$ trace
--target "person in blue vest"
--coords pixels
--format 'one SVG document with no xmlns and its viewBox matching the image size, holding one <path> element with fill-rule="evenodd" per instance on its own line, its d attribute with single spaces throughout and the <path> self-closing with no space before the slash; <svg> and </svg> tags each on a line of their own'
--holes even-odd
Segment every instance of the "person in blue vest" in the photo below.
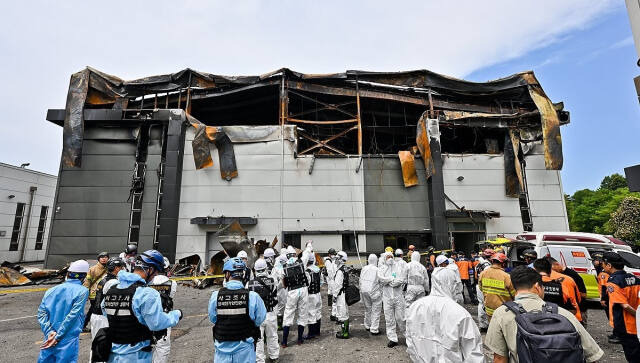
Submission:
<svg viewBox="0 0 640 363">
<path fill-rule="evenodd" d="M 79 336 L 82 331 L 85 317 L 84 308 L 89 295 L 89 290 L 82 285 L 89 269 L 89 264 L 83 260 L 78 260 L 70 264 L 65 282 L 46 291 L 38 310 L 37 317 L 44 335 L 44 341 L 41 347 L 38 363 L 71 362 L 77 362 L 79 349 Z"/>
<path fill-rule="evenodd" d="M 240 258 L 235 257 L 226 261 L 223 267 L 223 272 L 225 276 L 226 286 L 212 293 L 209 303 L 208 311 L 210 321 L 214 324 L 213 331 L 215 352 L 214 359 L 215 363 L 238 362 L 256 362 L 255 344 L 260 335 L 260 326 L 266 318 L 267 312 L 265 305 L 261 297 L 256 292 L 245 289 L 243 281 L 246 265 Z"/>
<path fill-rule="evenodd" d="M 151 343 L 154 331 L 159 331 L 176 326 L 183 316 L 181 310 L 174 310 L 164 313 L 160 292 L 146 285 L 158 274 L 164 271 L 164 258 L 161 253 L 156 250 L 148 250 L 136 257 L 133 274 L 122 269 L 117 276 L 119 283 L 111 287 L 104 295 L 102 305 L 103 315 L 106 315 L 109 323 L 109 333 L 112 338 L 112 347 L 108 362 L 152 362 L 152 348 Z"/>
</svg>

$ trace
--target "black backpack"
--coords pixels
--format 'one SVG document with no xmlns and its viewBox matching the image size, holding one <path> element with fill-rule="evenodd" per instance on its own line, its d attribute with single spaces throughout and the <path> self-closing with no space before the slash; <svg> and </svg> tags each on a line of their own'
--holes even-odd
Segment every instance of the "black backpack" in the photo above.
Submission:
<svg viewBox="0 0 640 363">
<path fill-rule="evenodd" d="M 580 336 L 573 324 L 565 317 L 558 313 L 558 305 L 548 302 L 542 307 L 542 311 L 533 311 L 527 312 L 520 304 L 510 301 L 503 304 L 514 313 L 517 326 L 516 343 L 519 363 L 555 363 L 572 363 L 585 362 L 585 359 Z"/>
</svg>

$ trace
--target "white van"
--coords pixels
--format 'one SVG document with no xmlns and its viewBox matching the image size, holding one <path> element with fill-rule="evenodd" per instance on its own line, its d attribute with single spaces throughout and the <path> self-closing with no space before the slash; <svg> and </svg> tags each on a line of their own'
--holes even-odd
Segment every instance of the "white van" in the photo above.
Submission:
<svg viewBox="0 0 640 363">
<path fill-rule="evenodd" d="M 582 246 L 591 249 L 595 249 L 612 250 L 617 249 L 632 252 L 632 249 L 626 243 L 611 236 L 591 233 L 575 232 L 526 232 L 517 236 L 516 239 L 522 241 L 528 241 L 534 243 L 536 246 L 557 245 Z"/>
<path fill-rule="evenodd" d="M 627 263 L 624 269 L 640 277 L 640 257 L 632 251 L 631 247 L 624 242 L 609 235 L 578 232 L 528 232 L 519 235 L 515 238 L 519 241 L 531 243 L 540 257 L 544 256 L 548 253 L 557 260 L 578 272 L 583 279 L 587 288 L 587 299 L 596 299 L 599 295 L 597 284 L 595 268 L 591 262 L 589 251 L 598 250 L 611 251 L 619 253 Z"/>
</svg>

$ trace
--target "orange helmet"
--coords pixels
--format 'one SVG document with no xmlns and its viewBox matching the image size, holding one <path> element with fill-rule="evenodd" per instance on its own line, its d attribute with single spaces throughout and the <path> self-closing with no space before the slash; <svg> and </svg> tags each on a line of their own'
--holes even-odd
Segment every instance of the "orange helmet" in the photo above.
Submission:
<svg viewBox="0 0 640 363">
<path fill-rule="evenodd" d="M 501 263 L 504 263 L 506 260 L 507 262 L 507 256 L 503 253 L 495 253 L 490 259 L 493 261 L 497 261 Z"/>
<path fill-rule="evenodd" d="M 487 248 L 482 252 L 483 256 L 488 258 L 489 257 L 493 256 L 495 253 L 495 251 L 489 248 Z"/>
<path fill-rule="evenodd" d="M 414 245 L 409 245 L 408 249 L 412 251 L 416 248 L 415 247 Z"/>
</svg>

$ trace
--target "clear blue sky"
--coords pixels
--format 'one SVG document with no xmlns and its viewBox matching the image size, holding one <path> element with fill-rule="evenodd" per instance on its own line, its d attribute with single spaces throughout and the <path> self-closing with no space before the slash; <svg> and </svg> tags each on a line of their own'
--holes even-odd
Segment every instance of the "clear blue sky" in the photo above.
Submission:
<svg viewBox="0 0 640 363">
<path fill-rule="evenodd" d="M 632 41 L 628 15 L 624 6 L 596 20 L 583 29 L 575 30 L 554 43 L 513 60 L 480 69 L 465 77 L 470 80 L 481 81 L 498 78 L 523 70 L 533 69 L 546 92 L 554 102 L 564 101 L 566 109 L 571 112 L 571 124 L 562 127 L 564 166 L 562 172 L 564 192 L 570 194 L 580 189 L 597 187 L 604 176 L 614 173 L 623 173 L 623 167 L 640 164 L 640 107 L 632 78 L 640 74 L 640 68 L 636 65 L 637 55 Z"/>
</svg>

